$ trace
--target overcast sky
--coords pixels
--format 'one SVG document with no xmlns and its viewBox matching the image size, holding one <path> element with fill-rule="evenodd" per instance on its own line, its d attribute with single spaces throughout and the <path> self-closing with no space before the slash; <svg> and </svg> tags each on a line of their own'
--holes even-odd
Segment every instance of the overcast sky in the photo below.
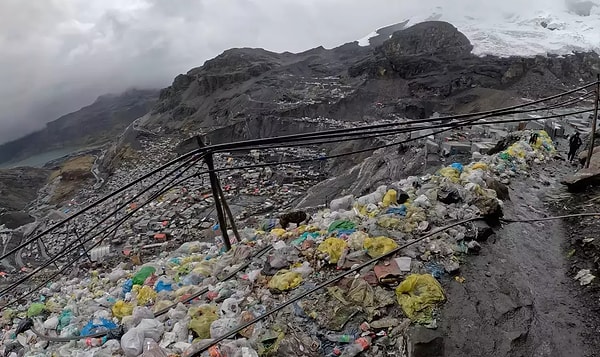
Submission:
<svg viewBox="0 0 600 357">
<path fill-rule="evenodd" d="M 301 51 L 321 45 L 329 48 L 358 39 L 377 28 L 402 21 L 411 16 L 450 0 L 0 0 L 0 143 L 13 139 L 40 128 L 47 122 L 90 103 L 100 94 L 120 92 L 128 88 L 164 87 L 170 84 L 175 75 L 186 72 L 231 47 L 261 47 L 275 51 Z M 480 12 L 498 14 L 497 10 L 512 11 L 516 8 L 561 5 L 564 0 L 506 0 L 500 1 L 476 0 L 452 0 L 455 10 L 476 8 Z"/>
</svg>

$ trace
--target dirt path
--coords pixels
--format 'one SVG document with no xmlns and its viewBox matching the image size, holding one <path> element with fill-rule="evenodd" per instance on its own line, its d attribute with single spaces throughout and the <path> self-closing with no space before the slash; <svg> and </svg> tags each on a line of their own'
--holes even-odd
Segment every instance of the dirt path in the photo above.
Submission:
<svg viewBox="0 0 600 357">
<path fill-rule="evenodd" d="M 566 255 L 568 241 L 564 225 L 560 220 L 538 223 L 521 223 L 506 225 L 496 230 L 496 235 L 483 244 L 479 255 L 470 257 L 461 268 L 461 274 L 467 280 L 462 284 L 452 281 L 446 283 L 448 301 L 443 308 L 439 325 L 444 338 L 444 356 L 532 356 L 536 357 L 575 356 L 599 356 L 600 352 L 592 347 L 598 342 L 585 340 L 585 321 L 589 310 L 580 299 L 576 298 L 579 287 L 567 274 L 569 266 Z M 536 177 L 512 183 L 511 200 L 505 204 L 505 217 L 530 218 L 552 215 L 543 203 L 545 193 L 550 189 L 560 189 L 559 177 L 550 177 L 551 173 L 547 171 Z"/>
</svg>

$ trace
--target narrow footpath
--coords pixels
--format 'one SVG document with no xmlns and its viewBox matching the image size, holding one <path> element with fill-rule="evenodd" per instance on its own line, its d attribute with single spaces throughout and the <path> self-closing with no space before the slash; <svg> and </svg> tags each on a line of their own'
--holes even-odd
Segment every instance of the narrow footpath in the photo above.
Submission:
<svg viewBox="0 0 600 357">
<path fill-rule="evenodd" d="M 441 313 L 438 332 L 443 336 L 443 356 L 456 357 L 462 356 L 515 357 L 600 356 L 600 334 L 590 340 L 586 328 L 586 319 L 593 319 L 592 310 L 578 295 L 581 286 L 568 275 L 568 237 L 565 224 L 560 220 L 534 223 L 517 223 L 504 225 L 496 230 L 496 234 L 483 244 L 479 255 L 470 257 L 461 268 L 461 276 L 467 279 L 462 284 L 455 281 L 447 281 L 445 285 L 448 300 Z M 566 190 L 560 184 L 561 172 L 565 162 L 559 161 L 552 162 L 527 178 L 515 179 L 511 184 L 511 201 L 505 203 L 505 217 L 525 219 L 556 215 L 545 204 L 546 192 Z"/>
</svg>

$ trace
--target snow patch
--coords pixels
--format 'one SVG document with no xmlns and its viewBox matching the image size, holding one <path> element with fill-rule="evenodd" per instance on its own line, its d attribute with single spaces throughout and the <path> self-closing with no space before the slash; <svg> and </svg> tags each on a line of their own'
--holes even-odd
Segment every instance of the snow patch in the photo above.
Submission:
<svg viewBox="0 0 600 357">
<path fill-rule="evenodd" d="M 374 37 L 378 36 L 378 35 L 377 31 L 373 31 L 375 32 L 372 32 L 366 36 L 358 40 L 359 47 L 360 46 L 365 47 L 370 45 L 370 44 L 369 40 Z"/>
<path fill-rule="evenodd" d="M 466 35 L 474 46 L 473 53 L 478 56 L 493 55 L 502 57 L 517 56 L 527 57 L 550 54 L 562 55 L 569 54 L 575 51 L 593 51 L 600 52 L 600 6 L 589 6 L 589 16 L 582 16 L 581 13 L 588 14 L 588 6 L 584 4 L 584 12 L 578 7 L 552 7 L 542 10 L 519 13 L 503 11 L 482 11 L 482 8 L 476 8 L 471 11 L 455 6 L 437 6 L 410 17 L 407 27 L 426 21 L 436 20 L 449 22 Z M 363 46 L 369 45 L 369 39 L 377 35 L 377 32 L 372 32 L 358 42 Z"/>
</svg>

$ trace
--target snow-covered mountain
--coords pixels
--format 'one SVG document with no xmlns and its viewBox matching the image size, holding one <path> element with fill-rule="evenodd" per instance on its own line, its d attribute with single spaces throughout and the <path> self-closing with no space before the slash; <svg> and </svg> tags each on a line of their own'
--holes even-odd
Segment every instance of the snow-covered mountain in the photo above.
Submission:
<svg viewBox="0 0 600 357">
<path fill-rule="evenodd" d="M 521 0 L 520 3 L 513 0 L 507 0 L 495 2 L 481 1 L 459 0 L 455 1 L 441 1 L 426 8 L 420 7 L 407 12 L 407 16 L 401 19 L 403 25 L 396 25 L 395 30 L 428 20 L 438 20 L 450 22 L 469 38 L 474 46 L 473 53 L 477 55 L 494 55 L 504 57 L 513 55 L 522 56 L 532 56 L 542 54 L 566 54 L 576 51 L 586 51 L 593 50 L 600 53 L 600 0 L 590 1 L 571 0 L 551 1 Z M 378 32 L 373 32 L 358 42 L 365 47 L 369 42 L 380 41 L 382 36 L 389 37 L 389 27 L 378 30 L 381 35 L 377 40 Z"/>
</svg>

